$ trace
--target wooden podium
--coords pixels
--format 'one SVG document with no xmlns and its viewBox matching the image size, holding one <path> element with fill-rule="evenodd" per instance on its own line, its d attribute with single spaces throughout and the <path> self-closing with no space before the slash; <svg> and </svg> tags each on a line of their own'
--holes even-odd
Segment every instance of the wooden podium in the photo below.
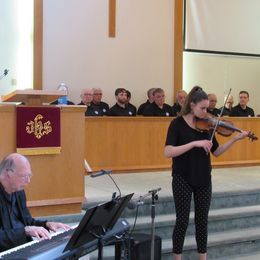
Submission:
<svg viewBox="0 0 260 260">
<path fill-rule="evenodd" d="M 84 171 L 85 116 L 84 113 L 86 108 L 82 106 L 61 106 L 61 153 L 53 155 L 37 155 L 27 156 L 32 165 L 33 176 L 31 183 L 27 186 L 26 191 L 28 206 L 31 212 L 35 216 L 39 216 L 72 213 L 77 213 L 81 212 L 81 205 L 85 198 Z M 0 154 L 0 159 L 7 155 L 16 151 L 16 106 L 7 104 L 1 103 L 0 108 L 0 129 L 1 127 L 0 140 L 1 145 Z M 3 98 L 6 101 L 24 102 L 31 105 L 47 102 L 50 102 L 60 97 L 52 92 L 25 90 L 27 91 L 17 91 Z"/>
<path fill-rule="evenodd" d="M 27 90 L 18 90 L 14 91 L 7 95 L 3 96 L 2 97 L 2 102 L 21 102 L 25 105 L 34 106 L 39 106 L 43 104 L 44 103 L 52 103 L 50 102 L 57 100 L 59 97 L 67 95 L 65 91 L 61 91 L 57 90 L 55 91 L 35 90 L 29 89 Z"/>
</svg>

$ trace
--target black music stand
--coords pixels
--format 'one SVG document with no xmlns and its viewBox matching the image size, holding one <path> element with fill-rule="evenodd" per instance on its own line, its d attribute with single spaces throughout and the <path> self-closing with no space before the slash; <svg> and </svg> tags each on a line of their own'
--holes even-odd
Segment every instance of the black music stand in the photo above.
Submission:
<svg viewBox="0 0 260 260">
<path fill-rule="evenodd" d="M 103 245 L 111 240 L 114 236 L 118 235 L 116 228 L 113 233 L 113 228 L 133 195 L 133 193 L 127 195 L 105 203 L 100 204 L 92 208 L 88 209 L 86 213 L 80 222 L 63 251 L 63 253 L 58 259 L 76 259 L 97 249 L 98 247 L 98 259 L 101 260 L 103 257 Z M 130 228 L 126 224 L 126 229 L 123 231 L 125 232 Z"/>
</svg>

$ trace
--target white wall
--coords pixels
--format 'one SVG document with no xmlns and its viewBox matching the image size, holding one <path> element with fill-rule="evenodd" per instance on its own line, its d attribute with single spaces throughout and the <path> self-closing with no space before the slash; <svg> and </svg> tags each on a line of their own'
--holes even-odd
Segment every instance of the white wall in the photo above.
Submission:
<svg viewBox="0 0 260 260">
<path fill-rule="evenodd" d="M 32 35 L 33 29 L 33 0 L 27 0 L 23 2 L 18 0 L 0 0 L 0 41 L 1 45 L 0 52 L 0 75 L 2 75 L 5 69 L 9 69 L 8 75 L 1 80 L 0 81 L 0 95 L 4 95 L 16 89 L 32 88 L 33 86 L 32 78 L 33 72 L 33 39 Z"/>
<path fill-rule="evenodd" d="M 117 37 L 113 38 L 108 38 L 108 0 L 44 0 L 44 54 L 43 88 L 51 90 L 56 88 L 60 82 L 66 82 L 70 88 L 70 98 L 75 102 L 79 102 L 79 95 L 82 87 L 101 87 L 104 91 L 104 97 L 110 104 L 114 104 L 114 90 L 118 87 L 125 87 L 132 91 L 133 96 L 132 100 L 134 104 L 138 105 L 146 99 L 146 90 L 151 87 L 161 87 L 165 89 L 168 103 L 172 103 L 173 65 L 173 22 L 174 0 L 117 0 Z M 250 91 L 250 106 L 254 108 L 257 114 L 260 114 L 260 62 L 259 58 L 221 56 L 190 53 L 184 53 L 184 81 L 183 88 L 188 91 L 195 85 L 200 85 L 208 92 L 214 92 L 218 95 L 219 101 L 218 106 L 222 105 L 225 92 L 228 88 L 232 87 L 232 94 L 237 102 L 238 92 L 243 89 Z M 13 3 L 19 0 L 0 0 L 1 7 L 0 12 L 0 33 L 1 40 L 0 63 L 0 72 L 7 68 L 11 71 L 0 83 L 0 94 L 5 94 L 14 89 L 10 81 L 18 76 L 13 74 L 16 66 L 15 55 L 16 50 L 13 44 L 17 42 L 13 37 L 15 18 L 15 9 Z"/>
<path fill-rule="evenodd" d="M 102 87 L 104 94 L 104 99 L 111 105 L 115 103 L 114 90 L 119 87 L 124 87 L 132 92 L 132 103 L 138 105 L 146 100 L 146 90 L 152 87 L 161 87 L 166 91 L 167 102 L 172 103 L 173 87 L 173 28 L 174 0 L 117 0 L 116 38 L 108 38 L 108 0 L 44 0 L 44 28 L 43 89 L 54 90 L 60 82 L 65 82 L 69 87 L 71 100 L 78 103 L 81 89 L 85 87 Z"/>
<path fill-rule="evenodd" d="M 217 107 L 222 107 L 224 98 L 230 88 L 232 88 L 231 95 L 233 95 L 235 103 L 238 103 L 238 99 L 239 91 L 244 90 L 248 91 L 250 95 L 249 106 L 255 110 L 255 114 L 260 114 L 260 58 L 254 58 L 229 56 L 202 54 L 192 53 L 184 53 L 184 60 L 183 75 L 184 79 L 183 86 L 185 90 L 189 91 L 194 85 L 199 85 L 208 93 L 215 93 L 218 97 L 218 102 Z"/>
<path fill-rule="evenodd" d="M 16 89 L 16 86 L 12 86 L 12 78 L 17 79 L 17 69 L 16 62 L 18 54 L 18 43 L 19 41 L 17 23 L 17 16 L 12 14 L 16 13 L 17 0 L 0 0 L 0 40 L 1 44 L 0 55 L 0 74 L 2 75 L 5 69 L 9 70 L 8 76 L 5 77 L 0 80 L 0 94 L 6 94 L 11 91 Z"/>
</svg>

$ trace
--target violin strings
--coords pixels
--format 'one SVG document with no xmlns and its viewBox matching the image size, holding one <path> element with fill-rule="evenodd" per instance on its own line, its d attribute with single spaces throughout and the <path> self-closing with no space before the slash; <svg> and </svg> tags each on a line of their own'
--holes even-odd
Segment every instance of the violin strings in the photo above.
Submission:
<svg viewBox="0 0 260 260">
<path fill-rule="evenodd" d="M 227 96 L 226 97 L 225 102 L 224 100 L 224 104 L 219 115 L 218 114 L 218 119 L 216 125 L 215 125 L 212 133 L 211 138 L 210 140 L 212 141 L 215 134 L 217 128 L 219 124 L 219 122 L 224 110 L 224 108 L 229 97 L 231 92 L 231 88 L 230 88 Z"/>
</svg>

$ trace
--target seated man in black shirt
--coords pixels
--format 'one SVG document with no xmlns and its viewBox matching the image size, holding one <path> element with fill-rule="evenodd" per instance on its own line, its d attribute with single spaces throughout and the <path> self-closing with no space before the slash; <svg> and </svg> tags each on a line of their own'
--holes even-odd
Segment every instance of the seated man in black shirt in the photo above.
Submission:
<svg viewBox="0 0 260 260">
<path fill-rule="evenodd" d="M 231 112 L 233 105 L 234 101 L 233 100 L 233 96 L 231 95 L 229 95 L 228 98 L 226 97 L 225 97 L 224 102 L 225 102 L 226 101 L 225 105 L 224 108 L 223 107 L 218 108 L 220 109 L 218 110 L 222 111 L 222 108 L 224 109 L 223 110 L 222 116 L 228 116 Z M 227 101 L 226 100 L 226 98 L 227 98 Z"/>
<path fill-rule="evenodd" d="M 143 114 L 145 116 L 173 116 L 173 114 L 172 107 L 169 105 L 165 103 L 165 97 L 164 90 L 160 88 L 156 88 L 153 93 L 154 95 L 154 102 L 147 106 Z"/>
<path fill-rule="evenodd" d="M 32 175 L 30 164 L 26 157 L 19 154 L 13 153 L 3 159 L 0 165 L 0 252 L 4 251 L 31 241 L 33 236 L 34 237 L 41 240 L 44 239 L 50 239 L 50 235 L 49 231 L 55 231 L 60 228 L 67 230 L 71 228 L 69 226 L 62 223 L 37 220 L 32 217 L 26 205 L 26 198 L 24 189 L 30 182 Z"/>
<path fill-rule="evenodd" d="M 221 111 L 220 110 L 216 108 L 217 100 L 217 96 L 214 94 L 208 94 L 209 106 L 207 109 L 207 112 L 217 117 L 218 116 L 219 116 Z"/>
<path fill-rule="evenodd" d="M 231 111 L 229 116 L 238 117 L 254 117 L 255 115 L 254 110 L 251 108 L 247 106 L 247 105 L 249 101 L 249 93 L 246 91 L 240 91 L 239 96 L 239 103 L 237 106 L 233 107 Z"/>
<path fill-rule="evenodd" d="M 137 114 L 139 115 L 143 115 L 143 113 L 147 106 L 148 106 L 152 103 L 154 102 L 154 97 L 153 93 L 156 88 L 152 88 L 147 91 L 147 96 L 148 98 L 146 102 L 141 104 L 138 109 Z"/>
<path fill-rule="evenodd" d="M 93 106 L 94 114 L 97 116 L 102 116 L 107 115 L 109 109 L 109 105 L 106 103 L 102 101 L 103 92 L 102 91 L 100 88 L 93 88 L 93 99 L 91 103 L 92 108 Z"/>
<path fill-rule="evenodd" d="M 126 89 L 122 88 L 117 88 L 115 92 L 116 104 L 110 108 L 109 113 L 108 111 L 108 116 L 136 116 L 136 110 L 135 110 L 131 107 L 127 106 L 127 93 Z"/>
<path fill-rule="evenodd" d="M 126 105 L 129 109 L 133 110 L 135 115 L 136 115 L 136 111 L 137 111 L 136 107 L 132 104 L 130 103 L 131 97 L 131 92 L 128 90 L 126 90 L 127 96 L 127 101 Z"/>
<path fill-rule="evenodd" d="M 172 107 L 173 111 L 173 116 L 177 116 L 181 110 L 182 107 L 185 101 L 187 95 L 186 91 L 182 90 L 180 90 L 179 92 L 178 90 L 176 97 L 176 101 Z"/>
<path fill-rule="evenodd" d="M 82 89 L 80 97 L 81 97 L 81 102 L 77 105 L 85 105 L 87 108 L 85 112 L 85 116 L 97 116 L 99 115 L 98 113 L 100 112 L 96 111 L 92 105 L 93 95 L 93 90 L 90 88 L 85 88 L 83 89 Z"/>
</svg>

